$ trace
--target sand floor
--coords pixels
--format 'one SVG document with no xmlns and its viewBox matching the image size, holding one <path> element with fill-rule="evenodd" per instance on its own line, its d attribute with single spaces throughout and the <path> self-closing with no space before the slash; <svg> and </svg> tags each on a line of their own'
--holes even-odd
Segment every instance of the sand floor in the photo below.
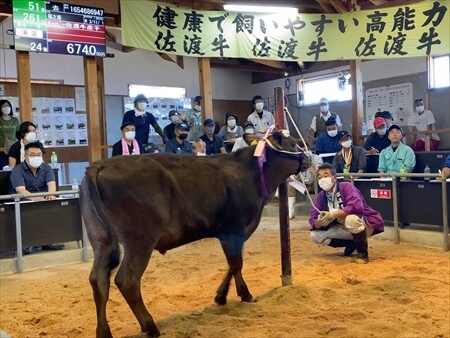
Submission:
<svg viewBox="0 0 450 338">
<path fill-rule="evenodd" d="M 450 338 L 450 255 L 441 250 L 403 244 L 395 245 L 390 242 L 373 238 L 369 240 L 371 263 L 364 265 L 351 263 L 351 258 L 337 257 L 338 249 L 318 246 L 310 241 L 308 231 L 294 230 L 291 235 L 293 285 L 281 288 L 280 245 L 279 234 L 275 231 L 257 231 L 246 245 L 243 275 L 251 292 L 258 302 L 252 303 L 241 303 L 232 286 L 226 306 L 215 305 L 213 299 L 227 267 L 217 240 L 207 239 L 170 251 L 163 256 L 155 252 L 143 278 L 142 286 L 145 303 L 156 321 L 163 337 L 250 337 L 254 338 L 293 337 L 429 337 Z M 22 274 L 1 276 L 0 328 L 13 337 L 94 337 L 96 323 L 95 308 L 88 279 L 91 263 L 81 263 L 66 266 L 43 269 Z M 136 320 L 117 289 L 112 282 L 108 313 L 108 317 L 114 337 L 143 337 Z"/>
</svg>

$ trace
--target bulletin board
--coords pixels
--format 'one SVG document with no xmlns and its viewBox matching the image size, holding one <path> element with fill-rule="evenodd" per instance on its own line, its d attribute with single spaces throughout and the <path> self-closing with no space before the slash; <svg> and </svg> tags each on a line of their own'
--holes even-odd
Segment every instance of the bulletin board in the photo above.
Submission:
<svg viewBox="0 0 450 338">
<path fill-rule="evenodd" d="M 394 118 L 395 123 L 401 126 L 406 126 L 414 108 L 413 84 L 409 82 L 408 83 L 404 83 L 381 87 L 367 89 L 365 92 L 366 125 L 370 128 L 372 127 L 375 114 L 379 111 L 388 111 L 392 113 Z"/>
</svg>

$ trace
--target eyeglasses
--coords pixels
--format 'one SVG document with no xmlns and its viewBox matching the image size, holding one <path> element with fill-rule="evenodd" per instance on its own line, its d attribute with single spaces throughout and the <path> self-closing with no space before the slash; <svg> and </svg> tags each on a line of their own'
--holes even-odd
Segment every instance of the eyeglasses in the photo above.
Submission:
<svg viewBox="0 0 450 338">
<path fill-rule="evenodd" d="M 42 154 L 25 154 L 30 158 L 42 157 Z"/>
</svg>

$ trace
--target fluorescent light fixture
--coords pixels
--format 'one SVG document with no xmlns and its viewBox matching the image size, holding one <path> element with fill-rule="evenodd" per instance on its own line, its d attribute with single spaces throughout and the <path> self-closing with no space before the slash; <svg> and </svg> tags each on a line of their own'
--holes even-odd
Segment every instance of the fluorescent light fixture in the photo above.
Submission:
<svg viewBox="0 0 450 338">
<path fill-rule="evenodd" d="M 263 6 L 245 5 L 231 4 L 227 4 L 222 7 L 227 11 L 234 12 L 256 13 L 260 13 L 283 14 L 298 14 L 298 9 L 294 7 L 272 6 Z"/>
</svg>

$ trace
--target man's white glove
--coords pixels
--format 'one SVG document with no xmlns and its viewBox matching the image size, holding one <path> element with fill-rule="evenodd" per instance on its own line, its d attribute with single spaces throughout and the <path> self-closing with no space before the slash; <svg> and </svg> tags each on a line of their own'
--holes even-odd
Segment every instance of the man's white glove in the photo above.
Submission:
<svg viewBox="0 0 450 338">
<path fill-rule="evenodd" d="M 327 226 L 335 220 L 335 217 L 334 217 L 332 212 L 328 211 L 321 211 L 319 215 L 318 221 L 322 228 L 323 227 Z"/>
</svg>

